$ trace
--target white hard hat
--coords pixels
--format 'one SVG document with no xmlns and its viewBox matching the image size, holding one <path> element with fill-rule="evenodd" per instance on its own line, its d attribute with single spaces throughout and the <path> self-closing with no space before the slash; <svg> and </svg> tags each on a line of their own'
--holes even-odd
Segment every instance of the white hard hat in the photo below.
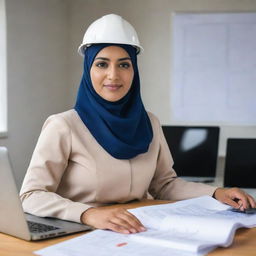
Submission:
<svg viewBox="0 0 256 256">
<path fill-rule="evenodd" d="M 114 14 L 106 15 L 95 21 L 90 25 L 84 35 L 82 44 L 79 46 L 78 50 L 79 54 L 83 56 L 85 48 L 90 46 L 92 44 L 104 43 L 108 43 L 125 44 L 134 46 L 137 50 L 137 54 L 143 51 L 143 49 L 140 43 L 136 32 L 132 25 L 125 20 L 121 16 Z"/>
</svg>

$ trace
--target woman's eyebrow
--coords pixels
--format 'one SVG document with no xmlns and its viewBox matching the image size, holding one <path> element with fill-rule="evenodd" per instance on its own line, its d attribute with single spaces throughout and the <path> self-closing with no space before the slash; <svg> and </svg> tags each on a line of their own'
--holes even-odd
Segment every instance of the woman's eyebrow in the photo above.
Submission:
<svg viewBox="0 0 256 256">
<path fill-rule="evenodd" d="M 99 57 L 95 58 L 95 60 L 100 59 L 101 60 L 110 61 L 110 59 L 103 57 Z"/>
<path fill-rule="evenodd" d="M 128 60 L 132 60 L 131 59 L 130 57 L 126 57 L 118 59 L 118 61 Z"/>
<path fill-rule="evenodd" d="M 110 59 L 108 58 L 102 57 L 98 57 L 94 59 L 96 60 L 100 59 L 101 60 L 110 61 Z M 131 58 L 129 57 L 125 57 L 123 58 L 119 58 L 118 61 L 131 60 Z"/>
</svg>

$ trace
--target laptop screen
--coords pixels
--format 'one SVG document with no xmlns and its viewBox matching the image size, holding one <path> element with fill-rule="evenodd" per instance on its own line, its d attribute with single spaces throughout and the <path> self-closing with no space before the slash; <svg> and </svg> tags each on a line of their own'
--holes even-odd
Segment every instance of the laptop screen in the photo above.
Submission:
<svg viewBox="0 0 256 256">
<path fill-rule="evenodd" d="M 165 137 L 174 160 L 174 169 L 178 176 L 203 177 L 215 177 L 216 173 L 216 169 L 218 153 L 219 133 L 219 127 L 211 126 L 162 126 Z"/>
<path fill-rule="evenodd" d="M 227 140 L 226 156 L 224 178 L 224 186 L 231 187 L 235 186 L 239 187 L 248 188 L 256 188 L 256 138 L 252 139 L 238 138 L 231 138 Z"/>
</svg>

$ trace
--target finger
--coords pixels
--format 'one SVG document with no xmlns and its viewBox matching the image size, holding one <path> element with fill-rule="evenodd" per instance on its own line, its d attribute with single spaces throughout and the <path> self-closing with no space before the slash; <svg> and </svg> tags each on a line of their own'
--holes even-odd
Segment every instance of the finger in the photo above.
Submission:
<svg viewBox="0 0 256 256">
<path fill-rule="evenodd" d="M 125 209 L 123 208 L 124 209 L 119 209 L 118 213 L 117 211 L 116 214 L 117 216 L 124 219 L 125 220 L 129 223 L 136 226 L 144 227 L 143 225 L 137 217 Z"/>
<path fill-rule="evenodd" d="M 255 200 L 252 196 L 248 194 L 248 198 L 250 205 L 252 208 L 256 208 L 256 204 Z"/>
<path fill-rule="evenodd" d="M 136 221 L 139 225 L 143 225 L 142 224 L 138 218 L 134 215 L 128 211 L 126 210 L 123 212 L 130 217 L 132 217 L 135 221 L 136 219 Z"/>
<path fill-rule="evenodd" d="M 236 200 L 236 201 L 239 205 L 240 206 L 236 209 L 238 209 L 242 211 L 244 211 L 245 208 L 243 206 L 243 202 L 240 200 Z"/>
<path fill-rule="evenodd" d="M 241 204 L 240 204 L 232 199 L 228 197 L 224 197 L 226 198 L 222 201 L 225 203 L 233 207 L 234 208 L 238 208 L 236 209 L 241 208 Z"/>
<path fill-rule="evenodd" d="M 134 228 L 137 231 L 135 232 L 139 232 L 146 231 L 146 229 L 135 216 L 131 215 L 132 216 L 125 214 L 119 217 L 121 218 L 131 225 L 133 229 Z"/>
<path fill-rule="evenodd" d="M 242 207 L 241 205 L 240 209 L 243 210 L 249 207 L 249 203 L 248 196 L 244 191 L 238 188 L 233 188 L 229 190 L 227 195 L 231 197 L 234 201 L 238 202 L 239 200 L 240 206 L 242 202 Z"/>
<path fill-rule="evenodd" d="M 238 191 L 235 195 L 236 198 L 239 199 L 239 204 L 240 202 L 242 203 L 241 210 L 243 210 L 249 208 L 249 203 L 250 205 L 248 197 L 243 191 Z"/>
<path fill-rule="evenodd" d="M 129 233 L 135 233 L 143 231 L 147 230 L 144 227 L 142 230 L 142 227 L 138 225 L 133 223 L 129 220 L 127 220 L 125 215 L 120 216 L 116 217 L 115 217 L 110 220 L 110 222 L 129 231 Z"/>
<path fill-rule="evenodd" d="M 114 223 L 110 222 L 109 222 L 107 226 L 107 229 L 110 230 L 120 233 L 125 234 L 130 234 L 130 231 L 127 229 Z"/>
<path fill-rule="evenodd" d="M 113 217 L 110 221 L 110 222 L 126 229 L 131 233 L 136 233 L 141 231 L 139 230 L 138 229 L 137 231 L 136 226 L 132 225 L 132 224 L 125 220 L 126 219 L 122 217 L 124 216 L 118 215 L 120 216 Z"/>
<path fill-rule="evenodd" d="M 136 223 L 139 227 L 143 229 L 142 231 L 145 231 L 145 227 L 144 226 L 138 218 L 134 215 L 128 211 L 125 211 L 125 214 L 129 217 L 130 217 L 132 221 L 136 222 Z"/>
</svg>

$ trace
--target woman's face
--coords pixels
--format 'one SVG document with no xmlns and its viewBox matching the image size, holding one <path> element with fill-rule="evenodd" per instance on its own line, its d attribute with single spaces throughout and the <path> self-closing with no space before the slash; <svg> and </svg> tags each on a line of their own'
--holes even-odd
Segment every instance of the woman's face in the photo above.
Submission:
<svg viewBox="0 0 256 256">
<path fill-rule="evenodd" d="M 134 72 L 131 60 L 128 53 L 122 48 L 117 46 L 109 46 L 104 48 L 97 54 L 91 67 L 90 74 L 92 83 L 95 91 L 103 98 L 108 101 L 112 102 L 117 101 L 125 96 L 131 87 L 134 75 Z"/>
</svg>

